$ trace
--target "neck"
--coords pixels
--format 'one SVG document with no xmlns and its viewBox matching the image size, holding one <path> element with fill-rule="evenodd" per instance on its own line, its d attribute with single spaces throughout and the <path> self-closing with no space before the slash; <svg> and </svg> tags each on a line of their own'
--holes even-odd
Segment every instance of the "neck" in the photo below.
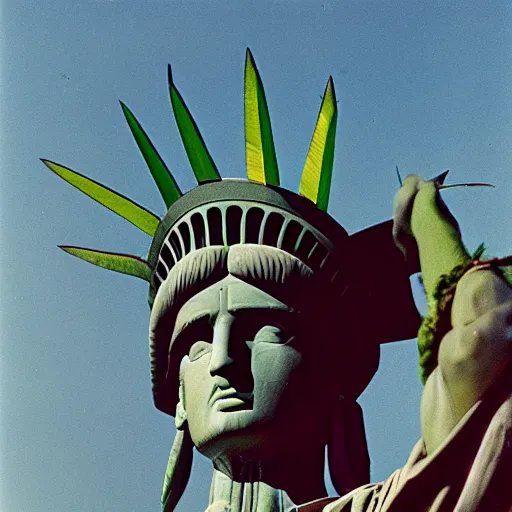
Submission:
<svg viewBox="0 0 512 512">
<path fill-rule="evenodd" d="M 324 480 L 324 458 L 322 450 L 319 457 L 308 457 L 304 456 L 291 458 L 285 461 L 280 459 L 270 460 L 248 460 L 244 461 L 237 457 L 235 460 L 217 459 L 214 464 L 214 472 L 211 486 L 208 511 L 225 510 L 232 512 L 254 512 L 264 510 L 270 512 L 287 512 L 295 510 L 294 506 L 327 496 Z"/>
</svg>

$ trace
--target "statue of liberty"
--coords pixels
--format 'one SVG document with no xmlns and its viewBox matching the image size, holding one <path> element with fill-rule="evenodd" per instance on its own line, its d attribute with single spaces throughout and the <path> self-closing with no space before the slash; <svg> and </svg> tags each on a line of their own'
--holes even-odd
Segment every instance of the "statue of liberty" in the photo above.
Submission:
<svg viewBox="0 0 512 512">
<path fill-rule="evenodd" d="M 409 175 L 395 197 L 394 219 L 351 235 L 327 213 L 334 156 L 337 110 L 333 80 L 328 80 L 297 194 L 281 188 L 269 114 L 262 82 L 251 53 L 247 51 L 245 74 L 245 138 L 248 181 L 222 179 L 169 70 L 169 90 L 176 123 L 199 186 L 184 195 L 133 113 L 122 103 L 123 113 L 168 209 L 162 219 L 118 193 L 64 166 L 44 160 L 50 170 L 153 237 L 147 258 L 63 245 L 66 252 L 102 267 L 149 281 L 149 345 L 153 397 L 156 408 L 175 417 L 177 431 L 165 473 L 161 510 L 169 512 L 175 508 L 188 483 L 194 449 L 210 459 L 214 468 L 207 511 L 258 512 L 482 511 L 511 510 L 512 499 L 506 488 L 512 469 L 511 359 L 512 351 L 512 289 L 504 270 L 512 258 L 483 260 L 480 248 L 471 256 L 464 247 L 458 225 L 440 196 L 446 173 L 429 181 Z M 369 484 L 369 459 L 361 410 L 356 400 L 378 368 L 380 344 L 410 338 L 418 336 L 420 376 L 424 385 L 421 413 L 422 435 L 405 466 L 381 483 Z M 429 305 L 429 315 L 421 320 L 412 299 L 408 276 L 421 270 Z M 324 481 L 326 445 L 331 478 L 340 497 L 328 497 Z"/>
</svg>

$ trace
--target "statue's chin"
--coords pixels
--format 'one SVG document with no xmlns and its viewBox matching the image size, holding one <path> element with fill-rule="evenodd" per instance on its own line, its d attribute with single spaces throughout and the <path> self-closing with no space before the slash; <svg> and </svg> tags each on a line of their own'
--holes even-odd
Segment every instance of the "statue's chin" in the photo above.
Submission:
<svg viewBox="0 0 512 512">
<path fill-rule="evenodd" d="M 268 456 L 275 456 L 276 450 L 281 452 L 284 447 L 283 439 L 278 432 L 278 428 L 273 429 L 263 423 L 247 423 L 243 426 L 225 425 L 221 431 L 211 432 L 210 436 L 204 436 L 200 439 L 192 437 L 194 444 L 199 452 L 213 461 L 224 459 L 230 460 L 235 458 L 239 460 L 254 460 L 255 458 L 259 460 Z M 243 411 L 236 413 L 227 413 L 230 414 L 243 416 Z"/>
<path fill-rule="evenodd" d="M 208 458 L 214 461 L 220 458 L 266 459 L 281 457 L 295 456 L 299 447 L 310 446 L 312 437 L 322 444 L 327 427 L 328 408 L 317 404 L 317 408 L 308 415 L 308 421 L 304 421 L 304 411 L 313 409 L 300 402 L 283 401 L 279 407 L 257 407 L 250 409 L 224 411 L 216 410 L 200 422 L 200 416 L 194 418 L 197 422 L 192 423 L 189 415 L 189 427 L 192 440 L 197 450 Z M 226 400 L 225 406 L 239 407 L 240 404 Z"/>
</svg>

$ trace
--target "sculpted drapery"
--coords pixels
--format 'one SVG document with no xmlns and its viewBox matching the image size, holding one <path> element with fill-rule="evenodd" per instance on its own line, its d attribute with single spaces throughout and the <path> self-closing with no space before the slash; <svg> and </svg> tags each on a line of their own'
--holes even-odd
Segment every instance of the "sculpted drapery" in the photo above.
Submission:
<svg viewBox="0 0 512 512">
<path fill-rule="evenodd" d="M 508 368 L 506 375 L 467 413 L 443 444 L 432 455 L 427 456 L 424 440 L 420 440 L 413 448 L 404 467 L 393 472 L 385 481 L 360 487 L 340 498 L 332 498 L 329 504 L 318 502 L 296 508 L 302 512 L 374 512 L 419 511 L 437 512 L 444 511 L 470 512 L 499 511 L 508 512 L 512 506 L 510 483 L 512 472 L 512 382 L 510 377 L 512 368 Z"/>
</svg>

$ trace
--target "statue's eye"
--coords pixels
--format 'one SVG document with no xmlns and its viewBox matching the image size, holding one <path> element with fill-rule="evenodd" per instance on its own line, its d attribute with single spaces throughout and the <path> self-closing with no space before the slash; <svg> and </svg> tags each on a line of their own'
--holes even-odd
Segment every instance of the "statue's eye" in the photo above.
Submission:
<svg viewBox="0 0 512 512">
<path fill-rule="evenodd" d="M 291 337 L 280 328 L 276 326 L 267 325 L 261 328 L 256 334 L 254 338 L 254 343 L 259 343 L 261 342 L 279 344 L 284 344 L 290 341 Z"/>
<path fill-rule="evenodd" d="M 198 359 L 204 355 L 210 353 L 212 349 L 212 345 L 210 343 L 203 341 L 197 341 L 190 348 L 188 356 L 190 361 L 194 361 Z"/>
</svg>

